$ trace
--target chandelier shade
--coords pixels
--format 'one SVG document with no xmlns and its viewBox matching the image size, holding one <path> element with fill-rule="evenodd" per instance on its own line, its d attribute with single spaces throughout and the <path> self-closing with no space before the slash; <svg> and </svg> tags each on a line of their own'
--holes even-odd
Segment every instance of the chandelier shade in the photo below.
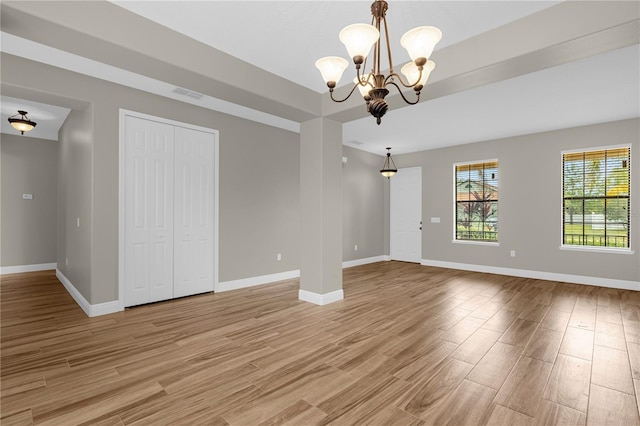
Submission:
<svg viewBox="0 0 640 426">
<path fill-rule="evenodd" d="M 362 75 L 360 82 L 363 84 L 358 84 L 359 81 L 357 76 L 353 79 L 353 83 L 357 85 L 359 91 L 363 97 L 368 96 L 370 91 L 374 87 L 369 83 L 367 82 L 366 78 Z"/>
<path fill-rule="evenodd" d="M 412 61 L 400 70 L 407 80 L 394 71 L 386 19 L 388 4 L 385 0 L 376 0 L 371 4 L 372 25 L 359 23 L 346 26 L 339 32 L 339 39 L 344 45 L 355 66 L 356 74 L 352 88 L 344 99 L 335 99 L 334 90 L 349 62 L 341 62 L 338 57 L 326 57 L 316 61 L 316 65 L 329 89 L 331 99 L 336 102 L 344 102 L 351 96 L 357 87 L 365 102 L 368 112 L 375 117 L 378 126 L 381 122 L 381 117 L 389 110 L 385 98 L 389 93 L 390 86 L 394 86 L 407 104 L 413 105 L 419 102 L 421 92 L 435 66 L 429 59 L 436 45 L 442 37 L 442 33 L 438 28 L 430 26 L 420 26 L 406 32 L 401 39 L 401 44 L 407 51 Z M 381 61 L 383 54 L 382 42 L 385 42 L 388 62 L 388 75 L 383 72 L 385 64 Z M 415 100 L 409 100 L 403 92 L 403 88 L 412 88 L 415 94 Z M 370 71 L 360 70 L 367 65 L 367 59 L 373 47 L 373 54 Z"/>
<path fill-rule="evenodd" d="M 402 74 L 406 77 L 409 82 L 418 82 L 416 85 L 424 86 L 434 68 L 435 68 L 435 62 L 428 60 L 424 66 L 421 74 L 419 69 L 414 62 L 410 62 L 404 65 L 401 69 Z"/>
<path fill-rule="evenodd" d="M 442 38 L 442 33 L 438 28 L 430 26 L 421 26 L 408 31 L 403 35 L 400 41 L 401 45 L 406 49 L 411 59 L 415 61 L 419 58 L 429 58 L 434 50 L 435 46 Z"/>
<path fill-rule="evenodd" d="M 380 37 L 380 31 L 373 26 L 368 24 L 352 24 L 342 29 L 339 34 L 339 39 L 345 46 L 350 57 L 354 59 L 354 62 L 358 63 L 356 59 L 358 57 L 361 63 L 368 56 L 373 46 Z"/>
<path fill-rule="evenodd" d="M 8 120 L 11 126 L 22 134 L 31 130 L 38 124 L 30 120 L 27 116 L 28 112 L 27 111 L 19 110 L 18 113 L 8 118 Z M 20 117 L 16 116 L 20 115 Z"/>
<path fill-rule="evenodd" d="M 344 71 L 348 66 L 348 61 L 343 58 L 334 56 L 322 58 L 316 61 L 315 66 L 320 70 L 322 77 L 327 84 L 333 82 L 335 88 L 335 85 L 340 79 Z"/>
</svg>

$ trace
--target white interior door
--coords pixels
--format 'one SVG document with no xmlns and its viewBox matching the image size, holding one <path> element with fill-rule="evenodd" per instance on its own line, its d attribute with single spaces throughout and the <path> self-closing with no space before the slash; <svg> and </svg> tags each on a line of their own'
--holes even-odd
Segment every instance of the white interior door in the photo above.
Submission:
<svg viewBox="0 0 640 426">
<path fill-rule="evenodd" d="M 390 179 L 390 255 L 392 260 L 396 260 L 419 263 L 421 259 L 422 199 L 422 188 L 421 167 L 401 168 L 397 174 Z"/>
<path fill-rule="evenodd" d="M 125 129 L 125 243 L 124 251 L 125 306 L 130 306 L 173 298 L 173 171 L 174 131 L 173 126 L 128 116 L 126 120 Z"/>
<path fill-rule="evenodd" d="M 174 285 L 174 297 L 180 297 L 214 290 L 213 269 L 214 218 L 213 205 L 214 183 L 214 134 L 180 127 L 175 127 L 175 212 Z"/>
</svg>

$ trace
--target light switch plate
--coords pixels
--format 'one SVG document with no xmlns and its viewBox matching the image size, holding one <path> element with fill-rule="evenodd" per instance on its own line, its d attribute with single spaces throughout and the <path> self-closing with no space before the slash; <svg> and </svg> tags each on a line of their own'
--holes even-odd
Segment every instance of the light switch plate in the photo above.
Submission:
<svg viewBox="0 0 640 426">
<path fill-rule="evenodd" d="M 32 200 L 33 198 L 33 194 L 22 194 L 22 198 L 26 200 Z"/>
</svg>

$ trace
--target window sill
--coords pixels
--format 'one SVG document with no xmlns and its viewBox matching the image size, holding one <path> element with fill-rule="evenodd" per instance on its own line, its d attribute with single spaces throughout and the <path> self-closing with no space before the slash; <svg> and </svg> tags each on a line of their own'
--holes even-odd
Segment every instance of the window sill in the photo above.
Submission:
<svg viewBox="0 0 640 426">
<path fill-rule="evenodd" d="M 631 255 L 636 252 L 630 249 L 612 248 L 601 247 L 589 246 L 578 246 L 562 245 L 559 248 L 560 250 L 575 251 L 602 253 L 626 254 Z"/>
<path fill-rule="evenodd" d="M 451 241 L 453 242 L 451 243 L 460 244 L 478 245 L 489 246 L 500 246 L 499 242 L 478 241 L 470 240 L 457 240 L 455 239 Z"/>
</svg>

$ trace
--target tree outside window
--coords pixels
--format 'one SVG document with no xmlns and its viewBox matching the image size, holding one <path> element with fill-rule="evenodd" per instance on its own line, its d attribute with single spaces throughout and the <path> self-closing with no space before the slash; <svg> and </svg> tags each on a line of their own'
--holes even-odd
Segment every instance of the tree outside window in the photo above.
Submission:
<svg viewBox="0 0 640 426">
<path fill-rule="evenodd" d="M 563 153 L 563 245 L 629 248 L 630 168 L 630 147 Z"/>
<path fill-rule="evenodd" d="M 494 242 L 498 242 L 498 160 L 455 165 L 456 221 L 455 240 L 466 240 Z"/>
</svg>

